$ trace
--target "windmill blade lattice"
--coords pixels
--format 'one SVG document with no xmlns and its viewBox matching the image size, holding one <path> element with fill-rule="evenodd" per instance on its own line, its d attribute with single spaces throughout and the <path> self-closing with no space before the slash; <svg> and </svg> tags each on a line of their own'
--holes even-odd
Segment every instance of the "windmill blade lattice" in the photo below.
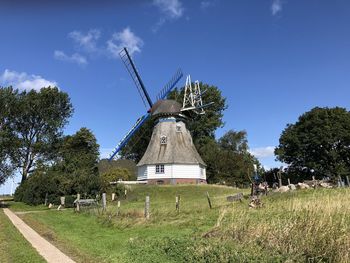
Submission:
<svg viewBox="0 0 350 263">
<path fill-rule="evenodd" d="M 145 106 L 146 107 L 147 107 L 147 103 L 150 109 L 153 105 L 152 101 L 146 89 L 138 72 L 135 65 L 132 60 L 126 48 L 123 48 L 119 53 L 120 56 L 132 79 L 133 80 L 142 99 Z"/>
<path fill-rule="evenodd" d="M 183 75 L 181 68 L 180 70 L 179 68 L 172 78 L 164 87 L 159 93 L 156 98 L 157 100 L 157 101 L 161 99 L 165 99 L 170 92 L 175 86 L 182 77 Z"/>
<path fill-rule="evenodd" d="M 120 141 L 115 148 L 111 154 L 109 158 L 109 161 L 113 160 L 113 159 L 124 146 L 125 146 L 135 133 L 144 123 L 151 115 L 148 113 L 141 117 L 140 117 L 129 131 Z"/>
</svg>

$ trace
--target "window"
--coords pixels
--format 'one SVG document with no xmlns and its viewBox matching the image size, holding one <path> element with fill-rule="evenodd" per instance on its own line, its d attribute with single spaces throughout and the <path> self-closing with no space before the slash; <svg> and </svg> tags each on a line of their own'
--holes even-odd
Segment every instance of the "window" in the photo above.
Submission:
<svg viewBox="0 0 350 263">
<path fill-rule="evenodd" d="M 156 173 L 159 174 L 163 174 L 164 172 L 164 165 L 156 165 Z"/>
<path fill-rule="evenodd" d="M 176 132 L 181 132 L 181 126 L 180 125 L 176 125 Z"/>
<path fill-rule="evenodd" d="M 165 145 L 163 144 L 167 144 L 167 136 L 163 135 L 160 137 L 160 144 Z"/>
</svg>

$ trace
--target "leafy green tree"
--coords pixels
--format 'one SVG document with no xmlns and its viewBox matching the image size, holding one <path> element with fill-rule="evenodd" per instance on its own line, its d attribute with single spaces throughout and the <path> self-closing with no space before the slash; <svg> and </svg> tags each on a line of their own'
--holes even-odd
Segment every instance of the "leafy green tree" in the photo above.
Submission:
<svg viewBox="0 0 350 263">
<path fill-rule="evenodd" d="M 58 155 L 54 162 L 48 164 L 39 162 L 36 169 L 30 177 L 26 180 L 16 189 L 15 196 L 15 200 L 24 202 L 28 204 L 38 204 L 43 203 L 46 195 L 49 197 L 49 202 L 58 203 L 58 197 L 63 195 L 67 197 L 70 203 L 74 200 L 74 195 L 78 193 L 85 194 L 85 196 L 92 196 L 100 190 L 100 183 L 97 165 L 98 165 L 99 147 L 94 136 L 91 131 L 85 128 L 81 128 L 76 134 L 64 137 L 60 142 L 58 149 Z"/>
<path fill-rule="evenodd" d="M 218 176 L 217 177 L 220 181 L 224 181 L 226 184 L 233 185 L 243 185 L 250 181 L 248 177 L 252 174 L 254 168 L 255 163 L 259 169 L 261 165 L 257 159 L 249 153 L 248 146 L 247 135 L 245 131 L 240 131 L 228 130 L 218 141 L 220 151 L 217 162 L 220 167 Z"/>
<path fill-rule="evenodd" d="M 246 131 L 239 131 L 237 132 L 233 130 L 231 130 L 227 132 L 219 139 L 219 144 L 223 150 L 225 150 L 237 153 L 248 153 L 248 141 L 246 137 L 247 135 Z"/>
<path fill-rule="evenodd" d="M 129 174 L 130 174 L 130 178 L 127 180 L 136 180 L 137 178 L 137 168 L 135 163 L 133 160 L 123 159 L 113 160 L 109 161 L 108 159 L 101 159 L 99 162 L 98 166 L 99 172 L 100 175 L 116 168 L 121 169 L 119 168 L 123 168 L 127 169 Z"/>
<path fill-rule="evenodd" d="M 0 185 L 4 183 L 8 177 L 12 175 L 15 168 L 10 157 L 13 152 L 14 148 L 13 147 L 13 143 L 11 142 L 12 134 L 9 123 L 10 123 L 13 115 L 12 112 L 14 109 L 14 104 L 16 93 L 11 87 L 9 88 L 0 88 Z"/>
<path fill-rule="evenodd" d="M 234 185 L 241 186 L 245 185 L 249 182 L 248 171 L 252 174 L 254 169 L 254 164 L 258 165 L 258 169 L 262 169 L 258 160 L 248 152 L 248 142 L 246 137 L 247 135 L 245 131 L 238 131 L 230 130 L 217 141 L 208 137 L 206 143 L 202 144 L 198 149 L 202 154 L 201 156 L 207 165 L 207 181 L 210 183 L 224 183 L 228 185 Z"/>
<path fill-rule="evenodd" d="M 344 108 L 337 107 L 333 108 L 322 108 L 316 107 L 300 116 L 298 120 L 295 124 L 288 124 L 282 133 L 279 142 L 279 146 L 274 150 L 278 160 L 289 165 L 288 171 L 292 174 L 297 175 L 301 178 L 310 178 L 312 174 L 319 178 L 326 176 L 333 178 L 350 174 L 350 113 Z"/>
<path fill-rule="evenodd" d="M 62 174 L 58 177 L 60 188 L 60 192 L 63 194 L 90 193 L 99 189 L 98 165 L 99 157 L 99 146 L 96 141 L 96 138 L 90 130 L 86 128 L 81 128 L 76 134 L 68 136 L 64 138 L 59 151 L 59 156 L 57 164 L 53 166 L 53 170 Z"/>
<path fill-rule="evenodd" d="M 6 122 L 2 123 L 2 130 L 9 131 L 6 135 L 0 134 L 1 137 L 11 142 L 11 147 L 6 147 L 5 149 L 9 162 L 19 169 L 22 175 L 22 183 L 26 180 L 29 174 L 34 171 L 38 162 L 42 162 L 51 161 L 57 152 L 57 144 L 62 135 L 62 129 L 67 124 L 68 118 L 72 115 L 73 109 L 67 94 L 54 87 L 43 88 L 38 92 L 34 90 L 19 92 L 10 88 L 5 88 L 4 91 L 11 98 L 11 102 L 6 102 L 3 96 L 0 97 L 1 101 L 0 105 L 7 105 L 11 114 Z"/>
<path fill-rule="evenodd" d="M 116 182 L 120 180 L 126 181 L 131 180 L 132 175 L 131 174 L 129 170 L 125 168 L 115 167 L 117 168 L 113 168 L 105 172 L 100 175 L 101 179 L 101 188 L 104 192 L 105 191 L 109 188 L 110 184 L 110 182 Z"/>
</svg>

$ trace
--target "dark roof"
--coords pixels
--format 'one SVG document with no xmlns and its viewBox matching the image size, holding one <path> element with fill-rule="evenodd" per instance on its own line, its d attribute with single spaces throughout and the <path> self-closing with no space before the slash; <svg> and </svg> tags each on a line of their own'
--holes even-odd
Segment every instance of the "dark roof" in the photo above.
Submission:
<svg viewBox="0 0 350 263">
<path fill-rule="evenodd" d="M 158 100 L 153 106 L 151 109 L 151 114 L 154 115 L 159 115 L 157 114 L 164 115 L 176 115 L 180 113 L 181 108 L 181 104 L 174 100 Z"/>
</svg>

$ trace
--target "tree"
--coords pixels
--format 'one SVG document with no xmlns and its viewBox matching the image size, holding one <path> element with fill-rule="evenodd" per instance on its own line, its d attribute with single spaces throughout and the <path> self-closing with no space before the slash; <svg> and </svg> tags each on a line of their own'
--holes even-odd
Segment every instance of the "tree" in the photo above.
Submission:
<svg viewBox="0 0 350 263">
<path fill-rule="evenodd" d="M 23 182 L 16 190 L 15 195 L 15 200 L 24 202 L 28 204 L 38 204 L 43 203 L 46 196 L 48 197 L 50 202 L 57 203 L 57 198 L 62 195 L 66 196 L 66 202 L 72 203 L 74 197 L 77 193 L 86 194 L 85 196 L 94 196 L 100 189 L 100 182 L 98 172 L 99 147 L 94 136 L 91 131 L 85 128 L 81 128 L 76 134 L 67 136 L 62 139 L 58 148 L 58 154 L 53 162 L 44 164 L 39 162 L 36 169 L 28 179 Z"/>
<path fill-rule="evenodd" d="M 90 193 L 99 189 L 98 167 L 99 155 L 99 146 L 96 141 L 96 138 L 90 130 L 86 128 L 81 128 L 76 134 L 67 136 L 64 138 L 59 151 L 59 157 L 56 165 L 52 166 L 52 170 L 57 172 L 61 175 L 58 178 L 62 194 Z"/>
<path fill-rule="evenodd" d="M 2 141 L 5 137 L 11 143 L 11 147 L 4 148 L 8 158 L 9 162 L 15 166 L 15 168 L 19 168 L 22 175 L 22 183 L 26 180 L 29 174 L 34 171 L 38 162 L 42 162 L 51 161 L 57 152 L 58 142 L 62 135 L 62 129 L 67 124 L 68 118 L 72 115 L 73 109 L 68 95 L 57 88 L 47 87 L 49 88 L 43 88 L 38 92 L 34 90 L 19 92 L 10 88 L 5 88 L 3 92 L 7 93 L 11 98 L 11 102 L 1 97 L 1 105 L 6 105 L 11 114 L 6 122 L 2 124 L 2 130 L 9 131 L 6 135 L 0 134 Z"/>
<path fill-rule="evenodd" d="M 0 185 L 5 183 L 6 179 L 13 174 L 14 169 L 14 165 L 11 161 L 10 157 L 13 150 L 13 144 L 11 141 L 11 136 L 12 132 L 9 126 L 9 123 L 11 119 L 14 101 L 15 101 L 15 93 L 12 88 L 1 88 L 0 91 L 0 151 Z"/>
<path fill-rule="evenodd" d="M 189 119 L 187 122 L 187 127 L 192 134 L 193 141 L 200 154 L 204 154 L 199 149 L 203 148 L 204 145 L 210 141 L 210 139 L 215 139 L 215 132 L 218 127 L 223 127 L 224 123 L 222 119 L 223 115 L 223 111 L 227 108 L 226 100 L 222 95 L 220 90 L 215 86 L 211 86 L 207 84 L 200 83 L 201 89 L 206 92 L 202 95 L 203 103 L 215 102 L 209 107 L 205 108 L 206 114 L 202 115 L 192 115 L 193 119 Z M 124 158 L 131 159 L 137 162 L 141 159 L 146 150 L 153 131 L 154 122 L 154 118 L 150 118 L 134 135 L 127 145 L 122 150 L 120 155 Z M 173 99 L 177 101 L 182 105 L 184 92 L 184 87 L 179 90 L 175 89 L 169 94 L 168 99 Z"/>
<path fill-rule="evenodd" d="M 110 186 L 110 182 L 116 182 L 120 180 L 126 181 L 130 180 L 132 175 L 131 174 L 129 170 L 125 168 L 115 167 L 117 168 L 113 168 L 105 172 L 100 175 L 101 183 L 101 188 L 103 191 L 107 191 L 107 190 Z"/>
<path fill-rule="evenodd" d="M 240 131 L 228 130 L 217 142 L 215 139 L 207 138 L 207 140 L 198 150 L 202 153 L 201 156 L 207 165 L 206 174 L 207 172 L 207 181 L 210 183 L 224 183 L 227 185 L 244 185 L 249 182 L 248 175 L 248 170 L 252 174 L 254 169 L 253 165 L 256 164 L 260 170 L 261 166 L 259 161 L 248 152 L 248 142 L 246 137 L 247 135 L 245 131 Z"/>
<path fill-rule="evenodd" d="M 216 161 L 219 168 L 218 171 L 219 173 L 217 177 L 220 181 L 225 181 L 226 184 L 233 185 L 242 185 L 248 182 L 249 180 L 248 176 L 250 176 L 254 169 L 254 164 L 256 164 L 259 169 L 261 165 L 257 159 L 249 153 L 248 148 L 247 133 L 244 131 L 239 131 L 229 130 L 218 140 L 218 144 L 220 149 L 220 153 L 219 153 Z"/>
<path fill-rule="evenodd" d="M 279 146 L 274 150 L 278 160 L 289 165 L 288 171 L 303 178 L 311 177 L 312 174 L 319 178 L 326 176 L 333 178 L 350 174 L 350 113 L 344 108 L 334 107 L 336 108 L 322 108 L 316 107 L 300 116 L 298 120 L 295 124 L 288 124 L 284 131 L 283 131 L 279 140 Z"/>
<path fill-rule="evenodd" d="M 130 175 L 130 178 L 127 180 L 136 180 L 137 178 L 137 168 L 135 162 L 131 160 L 125 159 L 112 160 L 110 161 L 107 159 L 101 159 L 99 162 L 98 166 L 99 172 L 100 175 L 116 168 L 124 168 L 128 170 Z"/>
</svg>

